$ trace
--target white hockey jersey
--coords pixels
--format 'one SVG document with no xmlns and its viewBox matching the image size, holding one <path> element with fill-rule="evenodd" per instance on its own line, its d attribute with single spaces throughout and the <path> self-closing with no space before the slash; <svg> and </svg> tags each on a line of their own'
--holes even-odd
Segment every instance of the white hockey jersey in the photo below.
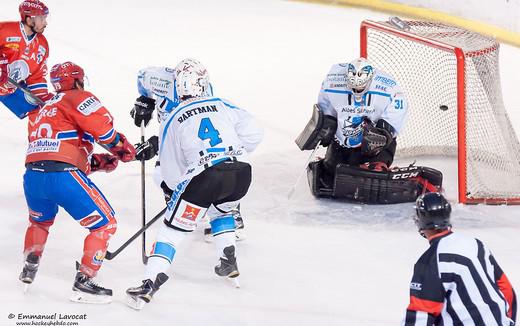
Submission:
<svg viewBox="0 0 520 326">
<path fill-rule="evenodd" d="M 248 153 L 252 152 L 263 138 L 263 130 L 251 115 L 225 99 L 214 97 L 204 97 L 183 101 L 161 122 L 159 138 L 159 151 L 160 171 L 162 178 L 170 189 L 178 189 L 186 185 L 188 180 L 199 174 L 204 170 L 225 160 L 233 160 L 248 162 Z"/>
<path fill-rule="evenodd" d="M 408 104 L 406 98 L 395 79 L 382 71 L 375 69 L 373 78 L 367 90 L 361 95 L 356 95 L 346 87 L 346 80 L 348 65 L 342 63 L 333 65 L 322 84 L 318 99 L 318 105 L 325 114 L 337 117 L 338 127 L 335 136 L 336 141 L 344 147 L 353 148 L 361 146 L 362 136 L 362 125 L 365 117 L 375 123 L 382 118 L 394 128 L 394 138 L 403 127 L 407 114 Z"/>
</svg>

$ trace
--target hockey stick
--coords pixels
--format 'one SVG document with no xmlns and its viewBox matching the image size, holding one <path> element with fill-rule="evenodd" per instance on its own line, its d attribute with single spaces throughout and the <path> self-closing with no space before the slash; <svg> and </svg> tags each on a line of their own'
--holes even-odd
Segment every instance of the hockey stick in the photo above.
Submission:
<svg viewBox="0 0 520 326">
<path fill-rule="evenodd" d="M 10 77 L 8 77 L 8 82 L 14 86 L 19 89 L 32 100 L 36 103 L 36 104 L 41 105 L 45 104 L 45 102 L 32 93 L 32 92 Z"/>
<path fill-rule="evenodd" d="M 290 200 L 295 191 L 296 188 L 304 174 L 307 170 L 307 168 L 310 162 L 313 158 L 316 152 L 320 146 L 321 144 L 321 140 L 318 142 L 313 150 L 309 156 L 309 157 L 306 162 L 305 167 L 299 175 L 296 181 L 289 191 L 287 196 L 288 200 Z"/>
<path fill-rule="evenodd" d="M 144 227 L 146 223 L 145 189 L 145 161 L 144 154 L 141 158 L 141 200 L 142 212 L 141 210 L 142 216 L 142 227 Z M 148 260 L 148 257 L 146 253 L 146 234 L 143 230 L 142 239 L 142 249 L 141 251 L 143 264 L 146 265 Z M 145 121 L 143 120 L 140 127 L 141 131 L 141 143 L 145 143 Z"/>
<path fill-rule="evenodd" d="M 149 221 L 131 237 L 122 245 L 116 250 L 113 252 L 107 251 L 105 257 L 107 260 L 111 260 L 114 258 L 131 243 L 138 237 L 143 233 L 153 224 L 166 212 L 167 208 L 168 207 L 165 207 L 153 218 Z"/>
</svg>

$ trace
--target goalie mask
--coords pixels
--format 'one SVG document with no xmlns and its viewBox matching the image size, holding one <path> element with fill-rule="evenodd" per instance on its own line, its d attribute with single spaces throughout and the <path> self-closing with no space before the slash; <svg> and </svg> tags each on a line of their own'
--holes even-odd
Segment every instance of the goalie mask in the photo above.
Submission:
<svg viewBox="0 0 520 326">
<path fill-rule="evenodd" d="M 207 96 L 209 86 L 209 76 L 206 69 L 199 61 L 192 59 L 184 59 L 179 63 L 175 69 L 175 91 L 178 98 L 182 100 L 186 98 Z"/>
<path fill-rule="evenodd" d="M 414 220 L 420 234 L 424 237 L 423 230 L 448 230 L 451 226 L 450 220 L 451 210 L 451 205 L 441 193 L 435 192 L 430 192 L 419 196 L 416 202 L 416 216 Z"/>
<path fill-rule="evenodd" d="M 365 58 L 359 58 L 348 64 L 347 76 L 346 83 L 348 88 L 352 90 L 356 94 L 363 94 L 368 88 L 372 80 L 374 73 L 374 69 Z"/>
</svg>

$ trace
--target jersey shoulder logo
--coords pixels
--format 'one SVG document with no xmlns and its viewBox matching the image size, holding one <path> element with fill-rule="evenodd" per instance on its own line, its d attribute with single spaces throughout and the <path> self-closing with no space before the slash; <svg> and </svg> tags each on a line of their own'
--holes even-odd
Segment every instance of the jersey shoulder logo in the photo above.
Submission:
<svg viewBox="0 0 520 326">
<path fill-rule="evenodd" d="M 95 97 L 91 96 L 90 96 L 79 104 L 76 109 L 84 115 L 87 116 L 95 112 L 102 107 L 102 105 Z"/>
<path fill-rule="evenodd" d="M 10 37 L 6 37 L 6 41 L 7 43 L 14 42 L 19 42 L 21 41 L 21 37 L 15 36 L 8 36 Z"/>
</svg>

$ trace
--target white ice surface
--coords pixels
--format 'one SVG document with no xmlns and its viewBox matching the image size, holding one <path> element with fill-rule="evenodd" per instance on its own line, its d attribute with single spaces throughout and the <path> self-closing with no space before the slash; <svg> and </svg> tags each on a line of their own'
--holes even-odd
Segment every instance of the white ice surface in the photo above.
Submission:
<svg viewBox="0 0 520 326">
<path fill-rule="evenodd" d="M 303 178 L 291 200 L 287 200 L 287 194 L 304 166 L 309 153 L 299 152 L 293 141 L 308 120 L 322 80 L 331 64 L 351 59 L 358 55 L 359 25 L 362 19 L 387 19 L 386 15 L 358 9 L 324 6 L 275 0 L 228 0 L 80 1 L 47 0 L 53 16 L 45 33 L 51 45 L 49 65 L 69 60 L 84 66 L 90 81 L 89 87 L 115 115 L 117 128 L 137 143 L 140 130 L 134 126 L 128 113 L 137 94 L 135 76 L 139 68 L 150 65 L 174 65 L 186 56 L 198 58 L 207 66 L 217 95 L 228 98 L 257 116 L 265 128 L 265 140 L 253 156 L 254 178 L 252 189 L 242 204 L 248 239 L 238 245 L 242 288 L 237 290 L 216 277 L 212 271 L 216 261 L 213 247 L 203 241 L 201 229 L 194 233 L 178 252 L 170 279 L 141 312 L 132 311 L 122 303 L 125 289 L 140 283 L 144 268 L 140 261 L 140 245 L 137 241 L 112 261 L 106 261 L 98 276 L 99 283 L 114 289 L 114 303 L 104 306 L 79 305 L 67 301 L 74 275 L 74 261 L 81 257 L 85 231 L 64 212 L 60 212 L 52 229 L 37 279 L 27 294 L 23 294 L 18 275 L 22 266 L 23 237 L 28 221 L 22 185 L 23 165 L 26 142 L 26 121 L 20 121 L 4 109 L 0 110 L 2 144 L 0 206 L 2 220 L 0 254 L 0 325 L 15 325 L 16 319 L 8 320 L 8 314 L 31 313 L 87 314 L 87 320 L 78 322 L 80 326 L 127 325 L 360 325 L 367 326 L 398 325 L 407 306 L 408 288 L 414 262 L 429 244 L 417 234 L 412 221 L 413 205 L 369 206 L 321 200 L 312 197 Z M 454 206 L 453 219 L 455 230 L 478 237 L 489 246 L 514 285 L 520 289 L 519 229 L 520 207 Z M 95 174 L 91 177 L 103 191 L 117 212 L 118 230 L 111 243 L 112 250 L 125 241 L 140 225 L 140 169 L 138 163 L 127 163 L 111 174 Z M 520 121 L 518 49 L 504 46 L 501 57 L 504 98 L 518 134 Z M 417 163 L 435 166 L 444 172 L 447 194 L 451 200 L 456 200 L 456 174 L 453 162 L 437 159 L 420 159 Z M 147 203 L 149 217 L 162 209 L 162 195 L 151 182 L 151 162 L 147 167 Z M 0 21 L 17 19 L 18 0 L 1 0 Z M 146 129 L 148 136 L 158 127 L 155 123 Z M 153 239 L 154 229 L 146 234 Z"/>
</svg>

